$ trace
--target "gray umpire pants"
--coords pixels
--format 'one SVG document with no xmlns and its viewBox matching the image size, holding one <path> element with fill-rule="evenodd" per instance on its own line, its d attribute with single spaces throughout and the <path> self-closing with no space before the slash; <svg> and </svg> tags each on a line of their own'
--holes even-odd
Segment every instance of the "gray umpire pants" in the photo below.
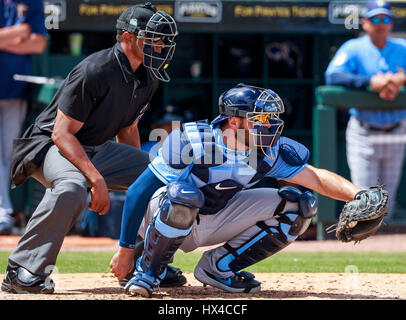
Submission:
<svg viewBox="0 0 406 320">
<path fill-rule="evenodd" d="M 180 248 L 183 252 L 190 252 L 199 247 L 221 245 L 204 252 L 198 264 L 206 270 L 220 277 L 225 278 L 232 276 L 233 272 L 223 272 L 217 269 L 216 263 L 223 256 L 229 252 L 222 245 L 226 241 L 232 248 L 238 248 L 248 241 L 255 235 L 262 231 L 256 224 L 259 221 L 263 221 L 269 226 L 278 226 L 279 222 L 273 215 L 282 198 L 278 194 L 278 189 L 266 188 L 256 188 L 242 191 L 238 193 L 230 200 L 225 208 L 213 215 L 199 215 L 199 221 L 194 222 L 191 233 L 186 237 Z M 155 192 L 150 201 L 138 233 L 144 239 L 145 232 L 149 224 L 159 209 L 160 195 L 164 192 L 166 187 L 162 187 Z M 298 212 L 298 203 L 287 201 L 283 212 L 290 211 Z M 292 242 L 297 238 L 293 236 L 287 240 Z"/>
<path fill-rule="evenodd" d="M 402 171 L 405 154 L 405 148 L 406 120 L 402 121 L 401 125 L 392 131 L 387 133 L 364 128 L 356 118 L 352 116 L 348 123 L 346 131 L 346 142 L 347 160 L 350 171 L 352 182 L 360 188 L 365 189 L 378 184 L 378 179 L 380 183 L 385 184 L 385 188 L 389 194 L 389 198 L 388 213 L 390 217 L 393 213 L 398 188 L 402 175 Z"/>
<path fill-rule="evenodd" d="M 38 275 L 47 276 L 52 271 L 65 236 L 70 230 L 81 213 L 87 205 L 88 185 L 85 176 L 70 162 L 62 154 L 54 144 L 48 151 L 41 167 L 32 176 L 46 187 L 45 194 L 28 223 L 24 234 L 9 258 L 10 262 L 15 263 Z M 84 147 L 90 160 L 105 179 L 108 189 L 113 190 L 126 190 L 147 167 L 150 161 L 148 153 L 130 146 L 109 141 L 102 145 L 94 147 Z"/>
</svg>

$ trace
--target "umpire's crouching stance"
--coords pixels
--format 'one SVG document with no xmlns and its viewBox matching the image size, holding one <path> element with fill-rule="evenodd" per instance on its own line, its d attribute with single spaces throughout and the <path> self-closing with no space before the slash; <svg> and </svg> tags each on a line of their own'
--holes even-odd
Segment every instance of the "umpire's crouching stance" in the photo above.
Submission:
<svg viewBox="0 0 406 320">
<path fill-rule="evenodd" d="M 91 194 L 90 209 L 103 214 L 108 212 L 110 203 L 108 189 L 125 190 L 146 168 L 149 162 L 149 155 L 141 150 L 137 123 L 148 107 L 151 99 L 159 84 L 159 80 L 170 81 L 165 69 L 173 55 L 175 47 L 174 39 L 177 34 L 176 22 L 165 12 L 156 10 L 150 3 L 134 6 L 123 12 L 117 21 L 117 42 L 113 47 L 90 55 L 71 71 L 49 105 L 24 134 L 22 138 L 14 141 L 12 176 L 15 185 L 19 185 L 32 176 L 47 188 L 44 197 L 36 209 L 26 227 L 26 231 L 9 258 L 9 262 L 1 289 L 11 293 L 51 293 L 55 290 L 52 280 L 46 281 L 54 266 L 64 238 L 86 205 L 89 189 Z M 110 141 L 116 136 L 118 143 Z"/>
</svg>

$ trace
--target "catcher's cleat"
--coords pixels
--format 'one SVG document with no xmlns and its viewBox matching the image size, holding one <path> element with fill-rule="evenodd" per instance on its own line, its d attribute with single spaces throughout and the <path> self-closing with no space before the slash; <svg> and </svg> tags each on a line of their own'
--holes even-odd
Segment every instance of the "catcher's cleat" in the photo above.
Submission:
<svg viewBox="0 0 406 320">
<path fill-rule="evenodd" d="M 254 280 L 254 275 L 248 272 L 244 271 L 235 273 L 233 276 L 226 278 L 221 278 L 214 275 L 205 270 L 201 267 L 197 266 L 194 271 L 195 278 L 204 284 L 212 286 L 223 290 L 228 292 L 235 293 L 255 293 L 260 291 L 261 287 L 261 282 Z"/>
<path fill-rule="evenodd" d="M 167 288 L 178 287 L 184 285 L 187 281 L 186 277 L 182 275 L 182 271 L 178 268 L 167 265 L 167 271 L 164 279 L 161 280 L 160 285 L 161 288 Z M 129 273 L 125 278 L 119 281 L 120 286 L 125 287 L 128 282 L 134 275 L 133 273 Z"/>
<path fill-rule="evenodd" d="M 139 295 L 145 297 L 150 298 L 154 289 L 159 286 L 159 279 L 152 276 L 150 276 L 143 272 L 136 272 L 134 276 L 129 280 L 124 289 L 127 294 L 134 296 Z"/>
<path fill-rule="evenodd" d="M 43 277 L 33 274 L 25 268 L 19 266 L 17 267 L 13 267 L 9 265 L 7 269 L 2 283 L 1 290 L 8 293 L 19 294 L 53 294 L 55 286 L 53 280 L 48 277 Z"/>
</svg>

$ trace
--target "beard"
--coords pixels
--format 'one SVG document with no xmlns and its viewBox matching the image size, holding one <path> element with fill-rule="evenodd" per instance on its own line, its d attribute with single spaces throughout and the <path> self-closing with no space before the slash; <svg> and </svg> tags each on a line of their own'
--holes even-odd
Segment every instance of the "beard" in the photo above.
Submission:
<svg viewBox="0 0 406 320">
<path fill-rule="evenodd" d="M 253 138 L 249 132 L 249 129 L 245 127 L 243 123 L 242 122 L 237 130 L 235 137 L 237 141 L 249 148 L 254 145 L 252 140 Z"/>
</svg>

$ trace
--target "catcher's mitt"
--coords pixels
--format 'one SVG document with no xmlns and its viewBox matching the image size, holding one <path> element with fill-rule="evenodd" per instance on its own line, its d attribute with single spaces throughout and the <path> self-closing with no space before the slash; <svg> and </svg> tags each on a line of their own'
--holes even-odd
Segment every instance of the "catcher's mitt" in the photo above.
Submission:
<svg viewBox="0 0 406 320">
<path fill-rule="evenodd" d="M 345 204 L 339 217 L 339 220 L 337 224 L 330 227 L 329 229 L 336 227 L 335 229 L 337 239 L 346 242 L 354 241 L 356 243 L 374 234 L 378 230 L 382 223 L 388 206 L 388 192 L 382 189 L 382 186 L 369 187 L 369 190 L 363 190 L 357 193 L 353 200 Z"/>
</svg>

